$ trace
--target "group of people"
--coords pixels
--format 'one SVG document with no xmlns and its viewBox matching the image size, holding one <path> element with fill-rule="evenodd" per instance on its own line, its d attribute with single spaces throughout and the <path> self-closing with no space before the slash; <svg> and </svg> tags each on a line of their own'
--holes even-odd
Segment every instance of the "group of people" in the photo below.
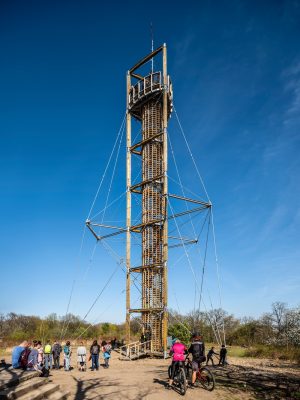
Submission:
<svg viewBox="0 0 300 400">
<path fill-rule="evenodd" d="M 70 342 L 69 340 L 62 346 L 57 340 L 52 344 L 48 340 L 44 346 L 41 341 L 33 340 L 32 342 L 24 341 L 14 348 L 12 352 L 12 367 L 16 369 L 19 368 L 26 370 L 35 370 L 48 371 L 51 369 L 60 369 L 61 352 L 63 355 L 64 370 L 68 372 L 71 368 L 71 360 L 72 350 Z M 91 370 L 99 370 L 99 358 L 102 352 L 105 364 L 103 368 L 108 368 L 111 355 L 112 346 L 110 342 L 102 341 L 100 346 L 96 340 L 94 340 L 90 348 L 88 361 L 91 361 Z M 85 371 L 87 367 L 87 350 L 82 341 L 76 350 L 77 360 L 78 370 Z"/>
<path fill-rule="evenodd" d="M 111 351 L 114 347 L 114 342 L 106 342 L 104 339 L 101 343 L 101 345 L 98 344 L 97 340 L 94 340 L 90 348 L 90 353 L 89 359 L 92 363 L 91 370 L 99 370 L 99 359 L 101 352 L 104 360 L 104 368 L 109 368 L 109 362 L 111 355 Z M 86 348 L 82 341 L 77 349 L 77 361 L 79 370 L 84 371 L 86 370 L 86 364 L 87 352 Z"/>
<path fill-rule="evenodd" d="M 207 356 L 206 365 L 208 365 L 208 362 L 211 361 L 211 363 L 214 367 L 215 364 L 213 358 L 214 354 L 215 355 L 219 356 L 219 361 L 218 365 L 222 365 L 223 367 L 226 363 L 226 360 L 227 350 L 225 345 L 223 343 L 222 345 L 219 353 L 217 353 L 213 350 L 216 349 L 213 347 L 208 351 Z"/>
<path fill-rule="evenodd" d="M 60 368 L 60 355 L 62 351 L 62 347 L 58 341 L 55 341 L 52 346 L 48 340 L 43 347 L 42 341 L 34 340 L 32 342 L 24 341 L 19 345 L 15 347 L 12 352 L 12 368 L 20 368 L 26 370 L 40 370 L 44 369 L 48 370 L 52 367 L 58 369 Z M 67 341 L 64 347 L 64 364 L 66 370 L 70 369 L 70 364 L 71 348 L 70 343 L 71 342 Z"/>
<path fill-rule="evenodd" d="M 170 354 L 172 357 L 172 368 L 171 375 L 167 389 L 172 387 L 175 374 L 176 370 L 180 364 L 185 361 L 186 354 L 192 354 L 192 378 L 190 384 L 191 388 L 193 388 L 196 380 L 196 375 L 203 362 L 211 360 L 213 364 L 213 355 L 218 354 L 214 352 L 214 347 L 211 348 L 208 353 L 206 359 L 205 354 L 205 345 L 202 336 L 199 332 L 195 332 L 192 337 L 191 345 L 188 349 L 180 340 L 175 338 L 173 341 L 173 344 L 170 350 Z M 219 364 L 225 365 L 226 359 L 227 350 L 224 344 L 223 344 L 220 351 L 220 355 Z"/>
</svg>

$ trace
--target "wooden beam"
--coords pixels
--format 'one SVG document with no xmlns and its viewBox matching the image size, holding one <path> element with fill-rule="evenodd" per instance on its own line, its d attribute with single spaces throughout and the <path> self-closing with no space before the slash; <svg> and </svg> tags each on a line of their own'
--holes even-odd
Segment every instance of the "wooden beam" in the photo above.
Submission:
<svg viewBox="0 0 300 400">
<path fill-rule="evenodd" d="M 135 73 L 131 73 L 131 76 L 139 80 L 143 80 L 145 78 L 143 76 Z"/>
<path fill-rule="evenodd" d="M 162 266 L 164 265 L 158 264 L 154 264 L 150 265 L 145 265 L 141 266 L 133 267 L 129 270 L 132 272 L 137 272 L 135 273 L 141 272 L 146 269 L 158 269 L 158 270 L 164 267 Z"/>
<path fill-rule="evenodd" d="M 131 154 L 130 150 L 131 144 L 131 115 L 129 109 L 129 95 L 131 87 L 131 80 L 130 73 L 128 70 L 127 77 L 127 86 L 126 97 L 127 101 L 126 122 L 126 146 L 127 150 L 126 161 L 126 230 L 127 228 L 126 237 L 126 338 L 127 344 L 130 343 L 130 289 L 131 283 L 130 278 L 131 256 L 131 233 L 130 229 L 131 223 L 131 193 L 130 189 L 131 185 Z"/>
<path fill-rule="evenodd" d="M 130 227 L 130 230 L 134 232 L 141 232 L 137 230 L 140 229 L 141 229 L 147 226 L 153 225 L 156 224 L 163 224 L 164 220 L 163 219 L 159 219 L 157 220 L 153 220 L 143 223 L 133 226 Z"/>
<path fill-rule="evenodd" d="M 138 147 L 142 146 L 151 141 L 152 141 L 157 138 L 163 135 L 163 132 L 161 132 L 157 134 L 152 136 L 149 138 L 144 140 L 137 143 L 132 146 L 131 147 L 131 151 L 134 152 L 132 151 Z"/>
<path fill-rule="evenodd" d="M 143 308 L 139 309 L 130 309 L 130 313 L 138 313 L 155 312 L 162 312 L 163 310 L 163 308 Z"/>
<path fill-rule="evenodd" d="M 150 179 L 145 180 L 141 182 L 130 187 L 130 190 L 133 191 L 137 188 L 153 182 L 158 181 L 164 177 L 164 175 L 159 175 L 155 177 Z"/>
<path fill-rule="evenodd" d="M 132 67 L 129 71 L 129 72 L 131 76 L 133 72 L 147 62 L 152 58 L 158 54 L 159 52 L 163 50 L 163 46 L 161 46 L 155 50 L 142 59 Z"/>
<path fill-rule="evenodd" d="M 164 353 L 164 357 L 167 358 L 167 343 L 168 321 L 167 304 L 168 306 L 168 285 L 167 281 L 168 277 L 168 206 L 167 202 L 168 200 L 167 196 L 168 192 L 168 140 L 167 136 L 168 116 L 168 93 L 169 89 L 168 86 L 167 63 L 167 50 L 165 42 L 162 47 L 163 47 L 163 81 L 164 85 L 163 98 L 163 168 L 164 172 L 163 193 L 164 198 L 163 199 L 164 204 L 163 205 L 164 218 L 163 233 L 163 260 L 164 264 L 162 288 L 163 313 L 162 320 L 162 342 Z"/>
</svg>

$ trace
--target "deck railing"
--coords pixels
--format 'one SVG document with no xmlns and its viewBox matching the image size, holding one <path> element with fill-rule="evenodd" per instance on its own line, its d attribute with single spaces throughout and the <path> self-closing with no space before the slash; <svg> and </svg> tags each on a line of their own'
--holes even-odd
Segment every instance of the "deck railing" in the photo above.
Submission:
<svg viewBox="0 0 300 400">
<path fill-rule="evenodd" d="M 130 360 L 139 358 L 140 357 L 151 353 L 152 351 L 152 341 L 150 340 L 148 341 L 142 342 L 142 343 L 138 341 L 136 342 L 130 343 L 121 347 L 120 348 L 120 357 L 124 359 L 130 359 Z"/>
<path fill-rule="evenodd" d="M 161 91 L 163 88 L 162 73 L 159 71 L 146 76 L 142 79 L 137 82 L 133 87 L 132 85 L 129 95 L 129 107 L 131 107 L 141 99 L 149 94 L 157 91 Z M 172 100 L 172 84 L 168 75 L 168 83 L 169 95 Z"/>
</svg>

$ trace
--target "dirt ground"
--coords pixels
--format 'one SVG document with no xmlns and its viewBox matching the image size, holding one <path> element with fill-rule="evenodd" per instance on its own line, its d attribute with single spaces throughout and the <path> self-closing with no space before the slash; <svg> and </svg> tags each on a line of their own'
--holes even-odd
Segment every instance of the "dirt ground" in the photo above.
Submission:
<svg viewBox="0 0 300 400">
<path fill-rule="evenodd" d="M 89 367 L 86 372 L 77 371 L 75 356 L 70 364 L 75 368 L 68 372 L 63 370 L 51 371 L 50 379 L 54 382 L 60 384 L 62 388 L 69 390 L 71 394 L 70 400 L 92 399 L 97 400 L 103 399 L 112 400 L 134 400 L 141 399 L 158 400 L 182 398 L 180 394 L 172 390 L 166 390 L 167 371 L 170 360 L 152 359 L 146 359 L 135 361 L 119 361 L 117 353 L 113 351 L 109 369 L 105 369 L 101 366 L 99 371 L 91 371 Z M 238 358 L 231 357 L 229 361 L 230 365 L 224 367 L 211 367 L 216 377 L 216 389 L 212 392 L 207 392 L 202 388 L 188 389 L 185 399 L 229 400 L 278 399 L 300 399 L 300 369 L 288 363 L 284 364 L 277 362 L 265 360 Z"/>
</svg>

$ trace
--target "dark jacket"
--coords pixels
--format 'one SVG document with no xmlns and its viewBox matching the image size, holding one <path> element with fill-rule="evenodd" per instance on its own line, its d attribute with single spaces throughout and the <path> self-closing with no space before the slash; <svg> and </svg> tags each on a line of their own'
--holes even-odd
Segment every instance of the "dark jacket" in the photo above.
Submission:
<svg viewBox="0 0 300 400">
<path fill-rule="evenodd" d="M 192 342 L 188 350 L 188 353 L 191 353 L 193 358 L 193 361 L 202 361 L 205 356 L 205 347 L 204 342 L 199 340 L 199 341 Z"/>
<path fill-rule="evenodd" d="M 59 357 L 61 352 L 62 352 L 62 348 L 60 344 L 59 343 L 55 343 L 52 347 L 52 353 L 54 358 L 58 358 Z"/>
<path fill-rule="evenodd" d="M 225 357 L 227 353 L 227 349 L 225 348 L 221 348 L 220 353 L 220 357 Z"/>
<path fill-rule="evenodd" d="M 208 359 L 209 358 L 213 356 L 213 355 L 217 355 L 219 354 L 213 351 L 215 350 L 210 349 L 207 354 Z"/>
<path fill-rule="evenodd" d="M 90 354 L 94 355 L 98 355 L 100 352 L 100 345 L 96 344 L 98 345 L 92 345 L 90 348 Z"/>
</svg>

